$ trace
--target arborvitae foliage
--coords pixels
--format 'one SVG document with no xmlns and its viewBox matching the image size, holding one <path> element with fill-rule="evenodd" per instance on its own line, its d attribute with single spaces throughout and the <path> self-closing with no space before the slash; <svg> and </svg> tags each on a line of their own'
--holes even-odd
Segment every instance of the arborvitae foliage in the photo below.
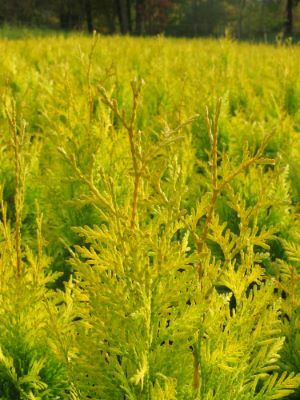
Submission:
<svg viewBox="0 0 300 400">
<path fill-rule="evenodd" d="M 187 121 L 176 128 L 167 128 L 153 139 L 149 133 L 138 129 L 136 123 L 141 94 L 142 81 L 132 81 L 132 112 L 128 115 L 119 108 L 117 102 L 101 89 L 103 102 L 120 122 L 122 127 L 113 141 L 121 142 L 127 139 L 131 159 L 122 168 L 121 172 L 116 164 L 113 179 L 103 169 L 96 177 L 96 165 L 100 152 L 93 155 L 93 164 L 89 174 L 81 170 L 73 154 L 60 147 L 60 152 L 73 170 L 75 177 L 89 187 L 91 195 L 77 200 L 89 202 L 95 206 L 102 221 L 98 226 L 76 228 L 76 232 L 85 239 L 85 245 L 75 247 L 72 262 L 77 278 L 79 308 L 84 306 L 82 318 L 77 324 L 77 353 L 74 379 L 81 396 L 97 399 L 125 398 L 132 399 L 273 399 L 287 397 L 300 383 L 300 377 L 286 372 L 278 373 L 280 355 L 285 339 L 280 318 L 282 301 L 275 294 L 275 287 L 262 265 L 268 256 L 269 242 L 275 239 L 276 227 L 259 226 L 260 201 L 246 207 L 234 186 L 241 174 L 245 179 L 260 168 L 274 164 L 274 160 L 262 156 L 269 138 L 264 138 L 258 149 L 252 152 L 246 147 L 241 163 L 235 166 L 226 155 L 218 153 L 218 123 L 222 101 L 218 102 L 214 123 L 206 116 L 211 148 L 208 158 L 208 177 L 202 177 L 205 190 L 194 209 L 187 210 L 184 205 L 190 171 L 185 167 L 192 147 L 185 128 L 193 119 Z M 225 191 L 229 196 L 228 207 L 237 213 L 239 222 L 235 232 L 230 229 L 226 220 L 221 222 L 215 205 Z M 265 196 L 266 206 L 275 207 L 276 201 Z M 219 258 L 212 252 L 213 242 L 219 247 Z"/>
<path fill-rule="evenodd" d="M 0 247 L 1 286 L 0 291 L 0 395 L 4 399 L 174 399 L 262 400 L 299 397 L 299 269 L 299 119 L 296 60 L 298 48 L 275 48 L 234 43 L 228 39 L 220 41 L 172 41 L 164 39 L 98 38 L 59 38 L 0 43 L 6 61 L 0 78 L 4 103 L 0 103 L 0 129 L 1 234 Z M 28 120 L 27 129 L 21 119 L 17 121 L 14 110 Z M 132 76 L 144 76 L 146 84 L 139 78 L 128 84 Z M 6 105 L 12 96 L 15 100 L 15 108 Z M 220 94 L 224 100 L 215 102 Z"/>
<path fill-rule="evenodd" d="M 48 348 L 48 319 L 47 304 L 56 300 L 46 287 L 58 277 L 49 270 L 49 259 L 44 252 L 44 242 L 42 234 L 42 215 L 38 213 L 36 228 L 36 251 L 32 251 L 28 246 L 23 246 L 21 233 L 26 171 L 25 142 L 25 125 L 22 120 L 18 127 L 14 108 L 8 114 L 11 133 L 11 144 L 15 169 L 15 221 L 13 225 L 7 218 L 7 206 L 3 199 L 3 187 L 0 188 L 0 208 L 1 212 L 0 233 L 0 283 L 1 287 L 0 298 L 0 398 L 4 400 L 13 399 L 57 399 L 67 398 L 68 380 L 67 374 L 64 366 Z"/>
<path fill-rule="evenodd" d="M 281 363 L 282 367 L 290 371 L 300 372 L 300 351 L 299 353 L 300 335 L 299 328 L 300 324 L 299 307 L 299 292 L 300 288 L 299 281 L 299 266 L 300 254 L 299 235 L 297 236 L 298 241 L 290 242 L 284 241 L 283 244 L 285 250 L 286 250 L 288 261 L 277 260 L 276 264 L 277 270 L 276 285 L 280 294 L 283 298 L 282 314 L 283 328 L 283 332 L 286 337 L 285 344 L 282 353 L 282 359 Z"/>
</svg>

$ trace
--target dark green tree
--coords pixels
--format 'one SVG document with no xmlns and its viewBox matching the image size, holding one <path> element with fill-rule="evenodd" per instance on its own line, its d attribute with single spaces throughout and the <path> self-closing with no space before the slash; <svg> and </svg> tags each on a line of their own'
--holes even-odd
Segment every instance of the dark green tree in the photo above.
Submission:
<svg viewBox="0 0 300 400">
<path fill-rule="evenodd" d="M 286 0 L 286 14 L 285 31 L 285 35 L 288 37 L 292 37 L 294 33 L 294 8 L 298 5 L 299 1 L 300 0 Z"/>
<path fill-rule="evenodd" d="M 85 4 L 86 18 L 88 30 L 91 34 L 92 33 L 94 29 L 93 24 L 93 17 L 92 8 L 92 4 L 91 0 L 85 0 Z"/>
</svg>

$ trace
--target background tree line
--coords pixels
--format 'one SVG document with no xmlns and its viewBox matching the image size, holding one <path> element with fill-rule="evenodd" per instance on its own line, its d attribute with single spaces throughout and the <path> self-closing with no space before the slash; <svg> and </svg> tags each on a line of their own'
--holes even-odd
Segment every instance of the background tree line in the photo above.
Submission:
<svg viewBox="0 0 300 400">
<path fill-rule="evenodd" d="M 287 36 L 300 35 L 300 0 L 295 0 L 3 0 L 0 5 L 0 24 L 17 24 L 42 27 L 59 28 L 66 30 L 87 30 L 91 32 L 95 29 L 100 32 L 110 34 L 119 33 L 123 34 L 150 35 L 164 33 L 168 35 L 196 37 L 196 36 L 221 35 L 226 31 L 239 38 L 260 37 L 266 37 L 282 32 Z"/>
</svg>

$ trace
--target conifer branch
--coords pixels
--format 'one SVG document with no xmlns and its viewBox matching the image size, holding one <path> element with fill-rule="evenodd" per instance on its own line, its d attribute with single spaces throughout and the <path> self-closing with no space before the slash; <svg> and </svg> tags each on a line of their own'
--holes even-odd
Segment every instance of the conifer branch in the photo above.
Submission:
<svg viewBox="0 0 300 400">
<path fill-rule="evenodd" d="M 273 160 L 265 159 L 261 158 L 261 157 L 271 135 L 266 135 L 254 156 L 250 157 L 246 154 L 242 163 L 232 172 L 219 183 L 218 178 L 218 126 L 221 109 L 222 99 L 220 98 L 217 103 L 214 122 L 211 121 L 208 114 L 208 110 L 206 107 L 206 121 L 211 148 L 210 160 L 211 168 L 211 178 L 212 194 L 205 220 L 202 235 L 196 239 L 197 250 L 200 256 L 202 255 L 203 249 L 208 236 L 209 229 L 212 219 L 215 206 L 221 192 L 231 181 L 243 171 L 249 168 L 249 167 L 257 162 L 266 163 L 273 163 Z M 193 352 L 194 362 L 193 385 L 194 389 L 198 389 L 200 384 L 200 377 L 201 373 L 199 356 L 196 345 L 193 345 Z M 200 287 L 202 287 L 201 283 L 204 271 L 203 270 L 203 264 L 200 260 L 197 267 L 197 270 Z M 208 289 L 204 297 L 207 299 L 212 292 L 213 286 Z"/>
<path fill-rule="evenodd" d="M 99 191 L 95 185 L 93 181 L 93 178 L 92 173 L 89 179 L 81 170 L 78 166 L 75 158 L 73 154 L 72 155 L 68 154 L 64 148 L 60 147 L 59 147 L 57 148 L 60 153 L 69 164 L 72 168 L 79 179 L 86 184 L 99 202 L 105 206 L 112 215 L 114 215 L 115 211 L 110 203 L 108 199 L 105 198 Z"/>
<path fill-rule="evenodd" d="M 0 186 L 0 208 L 2 220 L 1 221 L 1 231 L 3 234 L 8 250 L 9 255 L 13 265 L 14 265 L 15 261 L 15 257 L 14 244 L 11 239 L 11 235 L 9 229 L 7 218 L 7 206 L 4 201 L 3 196 L 3 188 L 4 187 Z"/>
<path fill-rule="evenodd" d="M 217 103 L 215 116 L 214 123 L 210 120 L 208 112 L 208 108 L 206 108 L 206 121 L 211 147 L 211 179 L 213 191 L 209 209 L 206 216 L 203 232 L 201 236 L 197 242 L 197 249 L 199 254 L 202 254 L 204 244 L 206 240 L 210 223 L 212 218 L 214 208 L 220 192 L 220 187 L 219 189 L 217 180 L 218 172 L 218 165 L 217 167 L 218 159 L 218 151 L 217 147 L 218 143 L 218 126 L 221 109 L 222 99 L 220 98 Z M 200 280 L 202 276 L 202 264 L 200 263 L 198 267 L 198 276 Z"/>
<path fill-rule="evenodd" d="M 93 35 L 93 39 L 91 47 L 88 58 L 87 80 L 88 84 L 88 90 L 89 110 L 89 122 L 93 121 L 92 120 L 93 115 L 94 99 L 92 92 L 91 78 L 91 74 L 92 64 L 94 54 L 98 40 L 98 36 L 96 32 L 94 30 Z"/>
<path fill-rule="evenodd" d="M 15 186 L 16 184 L 15 193 L 15 236 L 16 258 L 16 266 L 17 276 L 20 276 L 22 271 L 22 261 L 21 238 L 22 212 L 24 204 L 25 178 L 25 162 L 23 152 L 22 154 L 25 138 L 25 131 L 26 125 L 24 120 L 21 120 L 21 125 L 18 133 L 16 110 L 16 106 L 14 102 L 12 102 L 11 111 L 6 108 L 6 113 L 11 134 L 11 144 L 13 149 L 14 155 L 15 179 Z"/>
<path fill-rule="evenodd" d="M 217 172 L 218 152 L 217 148 L 218 142 L 218 124 L 221 108 L 222 99 L 220 98 L 217 103 L 216 112 L 215 114 L 214 123 L 210 120 L 208 112 L 208 108 L 206 108 L 206 123 L 208 128 L 208 132 L 211 146 L 211 176 L 213 192 L 209 209 L 205 220 L 203 232 L 201 236 L 197 242 L 197 250 L 200 256 L 202 255 L 203 247 L 207 237 L 209 227 L 212 217 L 215 204 L 218 198 L 219 192 L 217 181 Z M 193 377 L 193 386 L 195 390 L 198 390 L 200 385 L 201 368 L 200 362 L 199 347 L 196 342 L 193 347 L 194 368 Z M 203 266 L 201 260 L 197 265 L 198 278 L 201 286 L 201 282 L 203 271 Z"/>
<path fill-rule="evenodd" d="M 125 118 L 125 111 L 121 112 L 118 107 L 116 100 L 110 99 L 106 92 L 104 88 L 100 87 L 100 91 L 102 95 L 102 102 L 108 106 L 115 114 L 121 122 L 127 131 L 129 140 L 131 156 L 132 160 L 134 175 L 134 186 L 132 202 L 132 206 L 130 224 L 131 229 L 134 229 L 136 226 L 137 212 L 138 206 L 138 196 L 141 177 L 143 166 L 140 160 L 141 158 L 139 147 L 137 142 L 138 138 L 138 133 L 135 126 L 136 122 L 137 113 L 140 97 L 141 90 L 144 83 L 143 80 L 138 81 L 134 80 L 131 83 L 132 92 L 133 96 L 133 101 L 131 115 L 129 121 Z"/>
</svg>

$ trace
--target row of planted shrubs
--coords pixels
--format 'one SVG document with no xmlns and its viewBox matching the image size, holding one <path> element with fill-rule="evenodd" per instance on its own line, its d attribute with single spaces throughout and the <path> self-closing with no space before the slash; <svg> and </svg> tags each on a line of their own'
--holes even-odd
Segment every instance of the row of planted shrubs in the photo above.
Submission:
<svg viewBox="0 0 300 400">
<path fill-rule="evenodd" d="M 281 128 L 266 129 L 259 115 L 246 117 L 238 106 L 234 111 L 225 91 L 222 101 L 209 100 L 209 111 L 202 107 L 197 115 L 184 104 L 167 124 L 168 102 L 164 97 L 154 113 L 156 119 L 152 124 L 146 110 L 162 93 L 149 93 L 150 84 L 139 79 L 124 87 L 93 77 L 93 58 L 98 57 L 95 38 L 88 56 L 81 56 L 86 64 L 86 75 L 79 75 L 84 80 L 85 96 L 76 104 L 77 87 L 72 86 L 73 73 L 65 79 L 69 93 L 64 98 L 49 89 L 43 93 L 46 109 L 34 108 L 40 117 L 25 124 L 23 116 L 31 115 L 26 98 L 16 93 L 4 93 L 2 106 L 1 173 L 0 305 L 0 399 L 222 399 L 235 400 L 297 398 L 300 383 L 299 324 L 299 275 L 297 269 L 300 261 L 297 168 L 299 158 L 296 110 L 292 114 L 278 107 L 279 98 L 265 94 L 262 103 L 269 99 L 277 105 L 274 118 L 280 120 Z M 209 43 L 211 51 L 225 58 L 224 45 L 234 60 L 240 45 L 224 41 L 215 50 L 216 42 Z M 280 57 L 286 56 L 287 68 L 293 69 L 292 49 L 277 49 Z M 253 86 L 246 80 L 249 87 L 244 95 L 248 102 L 258 103 L 258 97 L 252 92 Z M 171 44 L 159 38 L 154 44 L 163 51 L 170 52 Z M 231 137 L 232 125 L 245 135 Z M 225 59 L 220 70 L 225 74 L 230 58 Z M 113 68 L 105 72 L 109 81 Z M 264 117 L 272 119 L 269 110 Z M 146 69 L 144 53 L 141 61 Z"/>
</svg>

